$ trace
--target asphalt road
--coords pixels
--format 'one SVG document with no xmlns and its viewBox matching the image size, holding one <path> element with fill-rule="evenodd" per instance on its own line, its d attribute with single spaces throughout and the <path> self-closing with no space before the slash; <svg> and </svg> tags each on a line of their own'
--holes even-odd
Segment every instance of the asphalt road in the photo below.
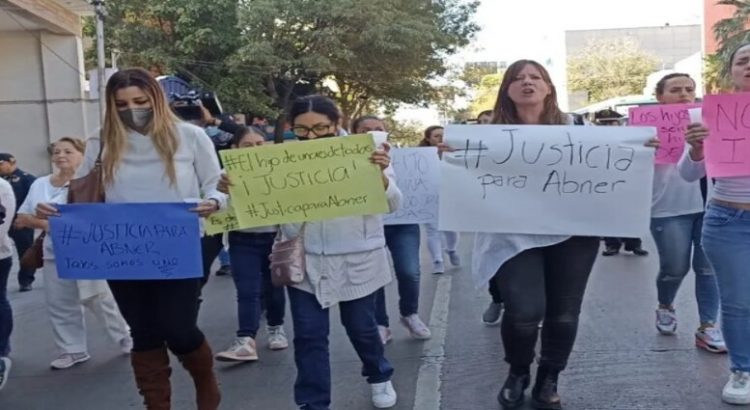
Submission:
<svg viewBox="0 0 750 410">
<path fill-rule="evenodd" d="M 676 337 L 659 336 L 654 327 L 656 256 L 641 258 L 625 255 L 599 259 L 592 275 L 583 310 L 578 340 L 568 368 L 562 375 L 560 389 L 566 409 L 654 409 L 707 410 L 737 408 L 721 404 L 720 391 L 728 376 L 727 357 L 698 351 L 693 344 L 693 332 L 698 322 L 691 274 L 678 295 L 679 328 Z M 475 290 L 467 268 L 457 268 L 439 276 L 430 274 L 428 261 L 424 259 L 420 313 L 433 329 L 434 339 L 423 343 L 411 339 L 398 323 L 397 300 L 394 283 L 388 287 L 388 306 L 395 338 L 387 347 L 387 356 L 397 369 L 393 381 L 399 395 L 398 410 L 498 410 L 496 395 L 508 368 L 503 361 L 499 327 L 485 327 L 479 319 L 490 298 L 485 289 Z M 63 410 L 139 409 L 142 403 L 134 385 L 129 362 L 106 338 L 99 323 L 89 315 L 89 338 L 91 361 L 64 371 L 51 371 L 48 364 L 56 355 L 44 300 L 40 274 L 33 292 L 18 294 L 15 276 L 8 280 L 16 324 L 12 339 L 14 368 L 7 386 L 0 394 L 0 410 L 50 409 Z M 262 346 L 258 363 L 216 366 L 223 394 L 222 409 L 294 409 L 292 389 L 295 373 L 292 349 L 274 353 Z M 332 315 L 331 351 L 333 374 L 333 409 L 371 409 L 368 386 L 360 375 L 360 364 L 334 311 Z M 199 322 L 215 351 L 224 348 L 233 340 L 236 322 L 233 282 L 230 277 L 212 277 L 206 289 Z M 173 360 L 173 409 L 193 409 L 193 385 L 177 361 Z M 464 267 L 469 267 L 470 235 L 464 235 L 461 245 Z M 293 332 L 290 318 L 285 326 L 291 340 Z M 653 242 L 646 241 L 647 249 L 653 250 Z"/>
</svg>

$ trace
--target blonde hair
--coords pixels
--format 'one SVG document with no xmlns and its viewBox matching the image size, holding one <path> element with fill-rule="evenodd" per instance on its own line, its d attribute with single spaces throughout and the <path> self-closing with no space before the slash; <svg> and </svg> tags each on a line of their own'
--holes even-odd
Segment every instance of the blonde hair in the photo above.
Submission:
<svg viewBox="0 0 750 410">
<path fill-rule="evenodd" d="M 177 135 L 176 124 L 180 121 L 171 110 L 164 94 L 159 84 L 149 72 L 140 68 L 133 68 L 119 71 L 113 75 L 107 83 L 106 92 L 106 111 L 101 136 L 104 149 L 102 156 L 102 162 L 105 184 L 111 184 L 118 167 L 127 148 L 127 136 L 128 130 L 121 120 L 116 107 L 116 95 L 119 90 L 135 86 L 145 93 L 151 104 L 153 111 L 153 119 L 144 133 L 149 135 L 159 156 L 164 163 L 166 173 L 172 185 L 176 184 L 176 173 L 174 161 L 174 157 L 179 145 Z"/>
<path fill-rule="evenodd" d="M 49 145 L 48 151 L 49 151 L 51 155 L 54 151 L 56 144 L 62 142 L 66 142 L 72 145 L 75 150 L 84 155 L 86 145 L 85 141 L 81 139 L 73 137 L 62 137 L 53 143 Z"/>
</svg>

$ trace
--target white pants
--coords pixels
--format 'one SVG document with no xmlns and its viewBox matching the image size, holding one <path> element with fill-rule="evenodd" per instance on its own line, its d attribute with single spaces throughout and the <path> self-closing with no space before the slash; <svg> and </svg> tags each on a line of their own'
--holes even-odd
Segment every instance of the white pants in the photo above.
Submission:
<svg viewBox="0 0 750 410">
<path fill-rule="evenodd" d="M 456 232 L 444 231 L 438 231 L 437 224 L 425 224 L 429 252 L 430 252 L 433 262 L 438 263 L 443 263 L 443 251 L 455 253 L 458 241 L 458 235 Z"/>
<path fill-rule="evenodd" d="M 118 344 L 124 339 L 129 337 L 129 329 L 119 310 L 108 286 L 105 281 L 87 281 L 79 285 L 79 281 L 59 279 L 54 261 L 45 260 L 43 269 L 45 294 L 54 335 L 54 340 L 59 349 L 64 353 L 81 353 L 87 351 L 86 329 L 83 306 L 89 309 L 101 322 L 110 338 Z"/>
</svg>

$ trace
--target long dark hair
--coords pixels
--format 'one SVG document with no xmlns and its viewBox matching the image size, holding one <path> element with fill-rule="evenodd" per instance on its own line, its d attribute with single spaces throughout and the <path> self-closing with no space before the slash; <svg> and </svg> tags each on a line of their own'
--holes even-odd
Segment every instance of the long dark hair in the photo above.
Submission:
<svg viewBox="0 0 750 410">
<path fill-rule="evenodd" d="M 288 119 L 293 126 L 296 118 L 297 117 L 305 113 L 312 112 L 324 115 L 329 118 L 334 125 L 338 126 L 341 116 L 340 110 L 334 101 L 327 97 L 320 95 L 311 95 L 299 98 L 293 102 L 288 111 Z"/>
<path fill-rule="evenodd" d="M 544 105 L 544 109 L 541 116 L 540 123 L 550 125 L 567 124 L 567 117 L 559 108 L 557 104 L 557 93 L 548 71 L 539 63 L 533 60 L 518 60 L 509 66 L 505 73 L 501 84 L 493 113 L 493 123 L 498 124 L 522 124 L 518 114 L 517 107 L 508 94 L 509 88 L 523 69 L 528 65 L 534 66 L 540 73 L 543 79 L 551 89 L 550 94 L 545 98 Z"/>
<path fill-rule="evenodd" d="M 265 135 L 262 130 L 254 126 L 242 126 L 237 128 L 237 130 L 233 133 L 233 137 L 231 143 L 231 145 L 238 147 L 240 143 L 247 135 L 252 134 L 259 136 L 265 140 Z"/>
</svg>

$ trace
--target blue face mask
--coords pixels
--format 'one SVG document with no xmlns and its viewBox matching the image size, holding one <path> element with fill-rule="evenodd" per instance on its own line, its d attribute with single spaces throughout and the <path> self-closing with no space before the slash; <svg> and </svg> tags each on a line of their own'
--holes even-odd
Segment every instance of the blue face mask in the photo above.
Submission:
<svg viewBox="0 0 750 410">
<path fill-rule="evenodd" d="M 214 138 L 218 136 L 223 132 L 214 126 L 210 126 L 205 129 L 205 131 L 209 137 Z"/>
</svg>

